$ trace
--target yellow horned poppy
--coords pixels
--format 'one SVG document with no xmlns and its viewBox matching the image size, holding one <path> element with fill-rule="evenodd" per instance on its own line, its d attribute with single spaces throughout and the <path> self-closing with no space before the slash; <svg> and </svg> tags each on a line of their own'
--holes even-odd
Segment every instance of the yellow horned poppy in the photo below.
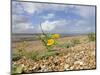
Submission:
<svg viewBox="0 0 100 75">
<path fill-rule="evenodd" d="M 52 38 L 59 38 L 61 36 L 58 34 L 54 34 L 53 33 Z"/>
<path fill-rule="evenodd" d="M 53 45 L 54 44 L 54 40 L 53 39 L 49 39 L 47 42 L 48 47 L 49 45 Z"/>
</svg>

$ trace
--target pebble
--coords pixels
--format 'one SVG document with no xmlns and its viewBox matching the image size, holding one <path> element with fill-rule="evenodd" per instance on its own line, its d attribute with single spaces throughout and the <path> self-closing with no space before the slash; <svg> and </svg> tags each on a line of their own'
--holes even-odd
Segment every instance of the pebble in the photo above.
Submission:
<svg viewBox="0 0 100 75">
<path fill-rule="evenodd" d="M 64 54 L 59 56 L 59 55 L 54 57 L 52 56 L 47 59 L 43 59 L 42 61 L 42 59 L 38 61 L 33 61 L 30 59 L 25 58 L 25 57 L 17 61 L 13 61 L 12 65 L 13 63 L 13 65 L 16 64 L 22 64 L 22 67 L 24 67 L 24 71 L 26 72 L 30 72 L 31 69 L 33 72 L 41 72 L 56 71 L 61 71 L 70 70 L 74 70 L 79 69 L 77 70 L 84 69 L 91 69 L 96 67 L 95 58 L 95 51 L 94 46 L 87 46 L 84 45 L 84 43 L 81 47 L 77 46 L 78 47 L 72 47 L 68 52 L 70 53 Z M 90 47 L 92 48 L 91 49 L 94 49 L 92 50 L 90 50 L 90 48 Z M 84 48 L 84 49 L 81 48 L 85 47 Z"/>
<path fill-rule="evenodd" d="M 64 67 L 65 70 L 69 70 L 69 65 L 67 64 L 65 64 Z"/>
<path fill-rule="evenodd" d="M 83 61 L 76 61 L 75 60 L 74 65 L 79 64 L 79 65 L 83 65 Z"/>
</svg>

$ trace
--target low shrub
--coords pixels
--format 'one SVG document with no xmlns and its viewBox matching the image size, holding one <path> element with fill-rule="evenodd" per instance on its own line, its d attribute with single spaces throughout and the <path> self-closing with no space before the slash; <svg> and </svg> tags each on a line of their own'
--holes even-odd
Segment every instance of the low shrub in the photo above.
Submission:
<svg viewBox="0 0 100 75">
<path fill-rule="evenodd" d="M 93 33 L 89 33 L 88 36 L 89 41 L 95 41 L 96 37 L 95 39 L 95 34 Z"/>
<path fill-rule="evenodd" d="M 12 61 L 16 61 L 20 59 L 21 59 L 22 56 L 18 53 L 12 53 Z"/>
<path fill-rule="evenodd" d="M 55 51 L 47 51 L 46 54 L 45 52 L 43 56 L 42 54 L 42 58 L 45 58 L 46 59 L 50 57 L 51 56 L 59 55 L 59 52 Z"/>
<path fill-rule="evenodd" d="M 78 39 L 72 39 L 71 41 L 74 45 L 79 44 L 80 44 L 80 40 Z"/>
<path fill-rule="evenodd" d="M 20 59 L 24 56 L 27 58 L 34 60 L 34 61 L 39 60 L 45 58 L 49 58 L 47 57 L 56 55 L 60 54 L 56 51 L 52 50 L 48 51 L 49 50 L 44 50 L 43 52 L 33 51 L 28 51 L 30 52 L 24 51 L 17 51 L 12 54 L 12 60 L 15 61 L 19 60 Z"/>
<path fill-rule="evenodd" d="M 40 55 L 39 54 L 37 51 L 33 51 L 31 52 L 26 52 L 24 55 L 24 56 L 33 60 L 38 60 L 38 58 L 36 58 Z"/>
<path fill-rule="evenodd" d="M 69 48 L 74 46 L 75 45 L 71 42 L 65 42 L 64 44 L 61 44 L 57 45 L 63 48 Z"/>
<path fill-rule="evenodd" d="M 18 63 L 12 65 L 12 70 L 11 71 L 12 75 L 17 75 L 18 73 L 22 73 L 23 72 L 23 68 L 21 64 L 16 64 Z"/>
<path fill-rule="evenodd" d="M 28 54 L 30 55 L 26 55 L 33 60 L 34 60 L 47 59 L 48 57 L 57 55 L 60 54 L 56 51 L 45 51 L 41 53 L 39 52 L 32 52 Z"/>
</svg>

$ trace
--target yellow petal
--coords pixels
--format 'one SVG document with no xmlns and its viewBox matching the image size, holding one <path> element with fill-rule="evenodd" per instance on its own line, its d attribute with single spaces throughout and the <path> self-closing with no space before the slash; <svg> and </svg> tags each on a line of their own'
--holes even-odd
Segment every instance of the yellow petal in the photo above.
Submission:
<svg viewBox="0 0 100 75">
<path fill-rule="evenodd" d="M 53 45 L 54 44 L 54 40 L 53 39 L 50 39 L 47 41 L 47 45 Z"/>
<path fill-rule="evenodd" d="M 58 34 L 54 34 L 53 33 L 52 38 L 59 38 L 61 36 Z"/>
</svg>

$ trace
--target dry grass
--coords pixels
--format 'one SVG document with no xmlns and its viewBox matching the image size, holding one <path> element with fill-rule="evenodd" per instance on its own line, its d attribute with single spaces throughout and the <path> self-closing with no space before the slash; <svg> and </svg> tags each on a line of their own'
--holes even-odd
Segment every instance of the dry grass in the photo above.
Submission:
<svg viewBox="0 0 100 75">
<path fill-rule="evenodd" d="M 29 51 L 36 50 L 40 50 L 38 51 L 46 49 L 45 48 L 42 44 L 40 40 L 36 40 L 38 41 L 27 41 L 25 42 L 29 45 L 25 47 L 25 50 Z M 65 37 L 58 39 L 57 39 L 60 43 L 61 44 L 65 43 L 66 42 L 70 41 L 74 39 L 78 39 L 79 40 L 80 38 L 81 43 L 87 42 L 83 40 L 87 39 L 87 36 L 82 37 L 84 36 L 75 36 L 73 37 Z M 22 47 L 23 42 L 13 42 L 12 45 L 12 50 L 17 50 L 21 45 Z"/>
</svg>

